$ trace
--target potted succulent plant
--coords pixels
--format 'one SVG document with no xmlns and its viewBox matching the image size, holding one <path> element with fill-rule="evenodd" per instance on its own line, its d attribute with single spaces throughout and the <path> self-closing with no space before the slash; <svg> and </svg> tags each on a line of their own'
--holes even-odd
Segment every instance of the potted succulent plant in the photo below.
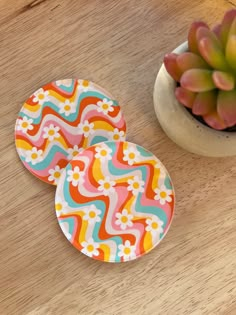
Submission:
<svg viewBox="0 0 236 315">
<path fill-rule="evenodd" d="M 157 76 L 154 89 L 154 102 L 156 114 L 163 129 L 171 139 L 184 148 L 191 152 L 207 156 L 229 156 L 236 155 L 236 8 L 225 13 L 222 23 L 216 25 L 212 30 L 205 22 L 195 22 L 191 25 L 188 36 L 188 41 L 183 44 L 171 53 L 164 56 L 164 62 Z"/>
</svg>

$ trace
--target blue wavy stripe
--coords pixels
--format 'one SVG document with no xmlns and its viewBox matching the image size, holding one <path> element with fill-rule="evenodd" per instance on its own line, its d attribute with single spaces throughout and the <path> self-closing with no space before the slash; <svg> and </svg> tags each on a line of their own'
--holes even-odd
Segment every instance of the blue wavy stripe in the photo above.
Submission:
<svg viewBox="0 0 236 315">
<path fill-rule="evenodd" d="M 69 227 L 69 231 L 68 232 L 72 235 L 73 235 L 75 223 L 75 219 L 72 217 L 69 218 L 59 219 L 59 223 L 68 223 Z"/>
<path fill-rule="evenodd" d="M 37 163 L 36 165 L 32 165 L 32 164 L 30 161 L 29 163 L 27 162 L 31 167 L 32 169 L 37 170 L 43 170 L 49 166 L 47 165 L 50 165 L 54 158 L 56 153 L 60 152 L 60 153 L 64 154 L 65 157 L 67 157 L 68 153 L 63 149 L 60 147 L 56 145 L 54 145 L 50 150 L 48 153 L 47 157 L 41 162 Z M 21 156 L 21 158 L 24 162 L 26 158 L 23 156 Z"/>
<path fill-rule="evenodd" d="M 105 137 L 99 136 L 95 136 L 92 140 L 90 144 L 91 146 L 98 143 L 103 142 L 108 140 L 108 136 L 107 138 Z"/>
<path fill-rule="evenodd" d="M 77 101 L 76 108 L 76 112 L 68 116 L 65 116 L 65 114 L 59 114 L 68 121 L 71 122 L 75 121 L 78 116 L 79 107 L 82 100 L 88 97 L 96 97 L 100 99 L 107 98 L 110 102 L 110 100 L 113 101 L 113 106 L 119 106 L 117 101 L 109 98 L 105 95 L 101 93 L 88 91 L 89 92 L 85 92 L 81 93 Z M 40 111 L 41 111 L 40 116 L 35 119 L 33 119 L 33 124 L 38 124 L 41 122 L 42 118 L 42 113 L 44 108 L 49 107 L 53 109 L 54 111 L 58 113 L 59 111 L 58 107 L 53 103 L 49 101 L 47 102 L 46 102 L 41 106 Z M 26 116 L 28 119 L 32 119 L 32 117 L 28 115 L 23 111 L 19 113 L 19 116 L 22 117 Z"/>
</svg>

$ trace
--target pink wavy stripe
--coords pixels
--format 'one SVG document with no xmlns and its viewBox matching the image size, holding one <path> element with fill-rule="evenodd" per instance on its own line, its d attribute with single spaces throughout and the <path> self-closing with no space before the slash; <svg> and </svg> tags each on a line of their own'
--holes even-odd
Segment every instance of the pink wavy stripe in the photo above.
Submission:
<svg viewBox="0 0 236 315">
<path fill-rule="evenodd" d="M 90 120 L 91 118 L 98 117 L 97 121 L 100 117 L 102 118 L 106 118 L 104 119 L 109 120 L 110 124 L 115 125 L 115 128 L 123 128 L 124 126 L 124 119 L 122 115 L 119 121 L 114 121 L 118 118 L 116 117 L 118 116 L 112 117 L 108 115 L 104 115 L 102 112 L 98 112 L 97 110 L 90 110 L 83 116 L 83 120 Z M 122 113 L 119 111 L 118 115 L 120 115 Z"/>
<path fill-rule="evenodd" d="M 49 166 L 46 168 L 42 170 L 36 170 L 33 168 L 31 168 L 29 164 L 25 162 L 23 162 L 26 168 L 30 169 L 35 174 L 42 177 L 46 176 L 50 176 L 49 171 L 51 169 L 55 168 L 56 164 L 57 166 L 58 161 L 65 159 L 65 157 L 62 153 L 58 152 L 57 152 L 54 157 Z"/>
</svg>

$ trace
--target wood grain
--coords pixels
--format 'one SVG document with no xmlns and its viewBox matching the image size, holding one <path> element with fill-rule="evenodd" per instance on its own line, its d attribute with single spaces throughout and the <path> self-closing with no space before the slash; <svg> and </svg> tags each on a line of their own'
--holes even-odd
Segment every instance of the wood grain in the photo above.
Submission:
<svg viewBox="0 0 236 315">
<path fill-rule="evenodd" d="M 154 81 L 164 55 L 185 40 L 188 26 L 193 19 L 203 19 L 212 24 L 222 18 L 224 10 L 234 7 L 235 1 L 213 0 L 192 1 L 178 0 L 122 0 L 118 1 L 102 0 L 34 0 L 0 0 L 0 38 L 1 42 L 0 57 L 0 125 L 0 189 L 1 193 L 0 232 L 0 315 L 16 314 L 39 315 L 52 314 L 137 315 L 164 314 L 177 315 L 236 314 L 236 158 L 213 159 L 196 156 L 183 151 L 168 139 L 161 129 L 155 117 L 152 96 Z M 23 102 L 37 88 L 49 81 L 69 77 L 89 78 L 105 87 L 114 94 L 122 106 L 128 125 L 128 140 L 144 146 L 158 156 L 168 168 L 174 182 L 177 196 L 176 215 L 169 233 L 160 246 L 139 260 L 123 264 L 113 264 L 99 263 L 82 255 L 70 245 L 60 231 L 54 212 L 54 199 L 55 188 L 41 182 L 25 170 L 16 153 L 14 145 L 14 123 Z"/>
</svg>

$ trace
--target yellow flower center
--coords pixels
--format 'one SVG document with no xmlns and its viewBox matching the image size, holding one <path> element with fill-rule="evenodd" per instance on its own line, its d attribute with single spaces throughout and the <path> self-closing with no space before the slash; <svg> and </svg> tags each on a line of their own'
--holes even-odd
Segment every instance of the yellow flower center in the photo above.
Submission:
<svg viewBox="0 0 236 315">
<path fill-rule="evenodd" d="M 129 255 L 131 253 L 131 249 L 127 247 L 124 248 L 124 253 L 125 255 Z"/>
<path fill-rule="evenodd" d="M 127 223 L 128 219 L 126 216 L 122 216 L 121 219 L 122 224 L 123 223 Z"/>
<path fill-rule="evenodd" d="M 51 129 L 51 130 L 48 131 L 48 133 L 51 137 L 52 136 L 55 134 L 55 131 Z"/>
<path fill-rule="evenodd" d="M 105 104 L 102 105 L 102 107 L 105 111 L 106 110 L 109 108 L 109 105 L 105 103 Z"/>
<path fill-rule="evenodd" d="M 88 87 L 89 85 L 89 81 L 88 80 L 84 80 L 82 84 L 84 88 L 85 87 Z"/>
<path fill-rule="evenodd" d="M 80 178 L 80 174 L 78 173 L 74 173 L 73 175 L 73 179 L 76 180 L 78 180 Z"/>
<path fill-rule="evenodd" d="M 60 172 L 56 171 L 54 174 L 55 179 L 56 178 L 59 178 L 61 176 Z"/>
<path fill-rule="evenodd" d="M 105 189 L 109 189 L 111 187 L 110 183 L 106 182 L 105 184 L 104 182 L 104 187 Z"/>
<path fill-rule="evenodd" d="M 27 128 L 28 126 L 28 122 L 23 122 L 22 125 L 23 128 Z"/>
<path fill-rule="evenodd" d="M 107 155 L 107 151 L 103 149 L 103 150 L 100 151 L 100 155 L 102 156 L 106 156 Z"/>
<path fill-rule="evenodd" d="M 69 111 L 71 108 L 71 106 L 69 105 L 65 105 L 64 107 L 65 111 Z"/>
<path fill-rule="evenodd" d="M 37 153 L 32 153 L 31 156 L 32 159 L 37 159 L 38 155 Z"/>
<path fill-rule="evenodd" d="M 113 135 L 113 137 L 114 140 L 119 140 L 120 138 L 121 137 L 117 134 Z"/>
<path fill-rule="evenodd" d="M 91 244 L 90 243 L 87 247 L 87 251 L 90 252 L 94 251 L 94 246 Z"/>
<path fill-rule="evenodd" d="M 83 129 L 84 132 L 88 132 L 90 130 L 89 126 L 84 126 Z"/>
<path fill-rule="evenodd" d="M 89 214 L 90 219 L 91 218 L 95 218 L 96 214 L 94 211 L 90 211 Z"/>
<path fill-rule="evenodd" d="M 138 182 L 134 182 L 133 184 L 133 188 L 136 189 L 138 189 L 140 185 L 139 184 Z"/>
<path fill-rule="evenodd" d="M 76 151 L 73 151 L 72 155 L 75 156 L 78 154 L 78 151 L 74 150 Z"/>
<path fill-rule="evenodd" d="M 162 191 L 160 194 L 161 199 L 162 198 L 166 198 L 167 194 L 165 191 Z"/>
<path fill-rule="evenodd" d="M 133 153 L 129 153 L 129 157 L 130 159 L 134 159 L 135 158 L 135 154 Z"/>
<path fill-rule="evenodd" d="M 38 99 L 43 100 L 45 98 L 44 94 L 40 93 L 39 95 L 38 93 Z"/>
<path fill-rule="evenodd" d="M 62 209 L 62 204 L 61 203 L 57 203 L 55 207 L 57 211 L 63 210 Z"/>
<path fill-rule="evenodd" d="M 151 225 L 152 229 L 157 229 L 158 227 L 158 223 L 157 222 L 153 222 Z"/>
</svg>

